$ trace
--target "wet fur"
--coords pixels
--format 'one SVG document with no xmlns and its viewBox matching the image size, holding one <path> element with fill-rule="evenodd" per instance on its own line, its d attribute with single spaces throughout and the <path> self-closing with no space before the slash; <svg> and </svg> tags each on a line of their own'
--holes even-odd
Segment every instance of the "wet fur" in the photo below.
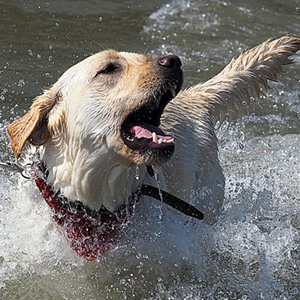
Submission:
<svg viewBox="0 0 300 300">
<path fill-rule="evenodd" d="M 147 173 L 145 165 L 151 163 L 129 150 L 120 140 L 119 127 L 122 121 L 134 108 L 146 103 L 147 97 L 159 83 L 160 75 L 156 72 L 150 59 L 143 55 L 110 51 L 106 51 L 97 54 L 72 67 L 48 90 L 37 98 L 26 115 L 12 123 L 8 128 L 12 143 L 12 149 L 18 159 L 26 141 L 40 148 L 41 156 L 49 171 L 49 181 L 66 196 L 72 200 L 79 200 L 94 209 L 99 209 L 102 205 L 112 211 L 134 193 L 143 182 L 156 184 Z M 234 114 L 241 110 L 243 101 L 249 103 L 250 97 L 259 97 L 261 86 L 268 88 L 268 81 L 275 81 L 283 66 L 291 63 L 289 57 L 300 49 L 300 39 L 286 36 L 274 41 L 267 41 L 236 58 L 216 76 L 210 80 L 182 91 L 166 106 L 162 117 L 161 126 L 165 132 L 175 136 L 175 152 L 171 159 L 160 167 L 159 171 L 162 186 L 169 192 L 187 200 L 192 199 L 204 213 L 206 222 L 213 222 L 222 204 L 224 195 L 224 178 L 218 158 L 217 138 L 215 132 L 216 121 L 222 122 L 227 114 Z M 98 71 L 109 59 L 117 59 L 121 56 L 127 71 L 122 80 L 115 78 L 100 83 L 95 80 Z"/>
</svg>

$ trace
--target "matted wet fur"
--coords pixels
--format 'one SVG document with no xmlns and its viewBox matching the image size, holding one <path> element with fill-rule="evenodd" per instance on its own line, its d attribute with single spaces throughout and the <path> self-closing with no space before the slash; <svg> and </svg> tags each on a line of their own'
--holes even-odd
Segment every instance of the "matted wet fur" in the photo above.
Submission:
<svg viewBox="0 0 300 300">
<path fill-rule="evenodd" d="M 14 153 L 18 159 L 26 142 L 39 147 L 40 156 L 49 172 L 48 182 L 70 200 L 78 200 L 93 209 L 99 209 L 102 205 L 109 210 L 113 211 L 135 193 L 142 183 L 156 183 L 147 172 L 147 166 L 152 165 L 159 169 L 161 186 L 170 193 L 188 201 L 192 198 L 197 201 L 197 207 L 205 213 L 205 222 L 213 222 L 223 202 L 224 190 L 224 178 L 218 158 L 218 151 L 215 125 L 217 121 L 222 122 L 227 114 L 233 114 L 241 109 L 243 100 L 249 103 L 250 97 L 259 97 L 261 86 L 268 88 L 268 80 L 275 81 L 283 66 L 291 63 L 289 57 L 300 49 L 300 39 L 287 36 L 273 41 L 267 41 L 231 61 L 222 72 L 210 80 L 181 91 L 182 79 L 181 64 L 179 58 L 174 55 L 152 60 L 145 55 L 108 50 L 93 55 L 67 70 L 55 84 L 41 96 L 37 97 L 27 114 L 14 122 L 8 127 Z"/>
</svg>

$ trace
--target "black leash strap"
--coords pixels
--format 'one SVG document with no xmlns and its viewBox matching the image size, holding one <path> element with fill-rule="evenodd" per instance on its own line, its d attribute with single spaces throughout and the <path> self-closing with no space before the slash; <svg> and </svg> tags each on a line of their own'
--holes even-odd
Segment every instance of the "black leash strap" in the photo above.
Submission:
<svg viewBox="0 0 300 300">
<path fill-rule="evenodd" d="M 142 185 L 140 189 L 140 194 L 142 195 L 149 196 L 161 201 L 166 204 L 183 213 L 188 216 L 201 220 L 203 220 L 204 216 L 204 214 L 198 210 L 198 209 L 186 202 L 162 190 L 160 190 L 156 187 L 155 187 L 148 185 Z"/>
<path fill-rule="evenodd" d="M 204 214 L 196 208 L 188 203 L 178 198 L 177 197 L 155 187 L 148 185 L 142 185 L 138 193 L 141 195 L 149 196 L 162 202 L 170 206 L 184 214 L 191 217 L 201 220 L 204 218 Z M 25 172 L 25 168 L 21 166 L 17 163 L 9 162 L 4 162 L 6 163 L 0 161 L 0 167 L 4 167 L 9 168 L 20 173 L 25 179 L 31 179 Z"/>
</svg>

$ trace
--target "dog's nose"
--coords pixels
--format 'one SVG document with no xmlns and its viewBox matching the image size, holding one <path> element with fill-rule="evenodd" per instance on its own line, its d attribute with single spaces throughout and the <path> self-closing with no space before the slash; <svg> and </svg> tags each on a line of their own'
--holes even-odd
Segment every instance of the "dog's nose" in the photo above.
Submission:
<svg viewBox="0 0 300 300">
<path fill-rule="evenodd" d="M 174 55 L 168 55 L 164 57 L 163 57 L 158 60 L 158 64 L 161 66 L 170 68 L 174 68 L 175 67 L 180 68 L 182 64 L 180 58 L 178 56 Z"/>
</svg>

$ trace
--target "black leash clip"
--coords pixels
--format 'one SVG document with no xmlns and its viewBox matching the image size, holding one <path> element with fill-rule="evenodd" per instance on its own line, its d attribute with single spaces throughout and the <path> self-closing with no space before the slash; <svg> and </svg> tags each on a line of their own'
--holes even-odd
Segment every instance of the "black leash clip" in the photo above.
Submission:
<svg viewBox="0 0 300 300">
<path fill-rule="evenodd" d="M 11 162 L 7 161 L 9 162 L 0 162 L 0 166 L 3 167 L 10 169 L 13 171 L 16 171 L 20 173 L 22 177 L 26 178 L 24 179 L 29 179 L 31 178 L 27 173 L 24 167 L 19 164 L 16 162 Z M 31 164 L 28 164 L 28 166 L 30 165 L 31 167 Z"/>
</svg>

